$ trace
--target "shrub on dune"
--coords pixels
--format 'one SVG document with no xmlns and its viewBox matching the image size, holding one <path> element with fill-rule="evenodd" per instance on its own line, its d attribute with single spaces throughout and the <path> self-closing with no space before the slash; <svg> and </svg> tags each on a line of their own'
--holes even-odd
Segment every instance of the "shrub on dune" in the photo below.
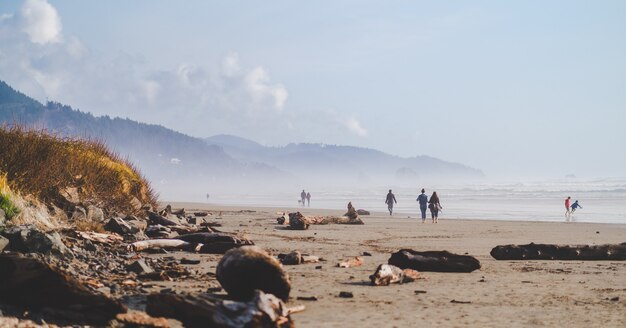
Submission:
<svg viewBox="0 0 626 328">
<path fill-rule="evenodd" d="M 142 205 L 156 206 L 156 197 L 148 182 L 130 163 L 111 151 L 100 141 L 72 138 L 64 138 L 41 131 L 32 130 L 16 125 L 0 127 L 0 173 L 5 175 L 7 186 L 23 195 L 31 195 L 36 199 L 48 204 L 52 204 L 66 210 L 71 210 L 74 204 L 91 205 L 101 207 L 107 211 L 130 214 L 138 213 Z"/>
</svg>

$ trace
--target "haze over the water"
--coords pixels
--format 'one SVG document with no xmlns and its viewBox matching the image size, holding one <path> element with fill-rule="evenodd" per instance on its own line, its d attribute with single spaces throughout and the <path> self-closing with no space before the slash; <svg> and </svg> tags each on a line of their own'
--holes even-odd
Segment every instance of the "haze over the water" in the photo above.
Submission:
<svg viewBox="0 0 626 328">
<path fill-rule="evenodd" d="M 518 2 L 468 1 L 411 1 L 389 2 L 370 1 L 256 2 L 228 1 L 125 1 L 5 0 L 0 2 L 0 78 L 30 96 L 62 102 L 93 114 L 125 117 L 144 122 L 161 124 L 193 136 L 206 137 L 223 133 L 242 136 L 269 145 L 283 145 L 292 142 L 315 142 L 370 147 L 401 156 L 427 155 L 481 169 L 489 177 L 593 177 L 626 176 L 626 1 L 528 1 Z"/>
</svg>

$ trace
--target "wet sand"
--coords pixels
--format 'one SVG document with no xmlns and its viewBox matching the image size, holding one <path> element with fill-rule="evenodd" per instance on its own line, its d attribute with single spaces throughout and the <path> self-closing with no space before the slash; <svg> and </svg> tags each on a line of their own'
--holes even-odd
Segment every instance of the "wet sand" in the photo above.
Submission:
<svg viewBox="0 0 626 328">
<path fill-rule="evenodd" d="M 210 210 L 211 220 L 222 224 L 221 231 L 244 233 L 259 246 L 274 255 L 296 250 L 325 258 L 325 262 L 285 267 L 292 280 L 291 298 L 287 306 L 306 305 L 306 311 L 292 315 L 297 327 L 460 327 L 469 326 L 492 327 L 626 327 L 626 261 L 497 261 L 488 254 L 494 246 L 504 244 L 548 243 L 567 244 L 598 244 L 626 242 L 626 224 L 609 224 L 452 220 L 440 219 L 438 224 L 422 223 L 420 219 L 377 213 L 362 217 L 366 225 L 315 225 L 304 231 L 285 230 L 276 223 L 277 212 L 295 210 L 283 208 L 228 207 L 197 203 L 170 203 L 175 208 Z M 369 277 L 379 264 L 387 263 L 390 254 L 402 248 L 421 250 L 442 250 L 475 256 L 481 262 L 482 268 L 471 273 L 449 273 L 423 272 L 423 279 L 408 284 L 375 287 L 369 285 Z M 221 256 L 175 253 L 176 257 L 198 258 L 204 260 L 198 269 L 212 274 Z M 216 280 L 208 283 L 164 283 L 154 288 L 172 287 L 177 289 L 205 291 L 210 287 L 220 286 Z M 352 268 L 337 268 L 336 264 L 346 258 L 360 255 L 367 251 L 373 256 L 363 256 L 364 266 Z M 343 211 L 298 208 L 304 215 L 341 215 Z M 354 298 L 338 298 L 340 291 L 353 292 Z M 303 301 L 296 298 L 316 296 L 318 301 Z"/>
</svg>

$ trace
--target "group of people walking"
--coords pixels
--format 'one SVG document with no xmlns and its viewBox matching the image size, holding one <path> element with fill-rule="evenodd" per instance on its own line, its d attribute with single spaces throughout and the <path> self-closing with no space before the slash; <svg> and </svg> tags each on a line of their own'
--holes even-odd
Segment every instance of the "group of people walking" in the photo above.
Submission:
<svg viewBox="0 0 626 328">
<path fill-rule="evenodd" d="M 307 205 L 308 206 L 310 207 L 310 203 L 311 195 L 309 192 L 305 192 L 303 189 L 300 195 L 301 199 L 299 202 L 302 205 L 300 206 L 305 206 L 305 201 Z"/>
<path fill-rule="evenodd" d="M 432 223 L 438 223 L 438 219 L 439 213 L 442 209 L 439 198 L 436 191 L 429 197 L 425 194 L 425 189 L 421 188 L 421 193 L 416 200 L 419 203 L 421 214 L 422 223 L 425 223 L 426 217 L 426 210 L 429 209 L 431 213 Z M 394 194 L 390 188 L 385 201 L 388 207 L 389 213 L 391 216 L 393 213 L 393 207 L 397 202 Z"/>
</svg>

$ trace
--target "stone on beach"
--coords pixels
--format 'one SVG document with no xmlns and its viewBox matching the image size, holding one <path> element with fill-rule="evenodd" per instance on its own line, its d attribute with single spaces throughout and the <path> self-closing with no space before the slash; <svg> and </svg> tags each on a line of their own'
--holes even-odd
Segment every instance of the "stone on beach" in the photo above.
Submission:
<svg viewBox="0 0 626 328">
<path fill-rule="evenodd" d="M 284 301 L 288 300 L 291 287 L 291 283 L 289 277 L 276 259 L 268 254 L 260 248 L 255 246 L 244 246 L 227 251 L 218 264 L 216 270 L 216 277 L 222 286 L 233 299 L 246 301 L 254 296 L 254 291 L 258 289 L 266 293 L 273 294 Z"/>
<path fill-rule="evenodd" d="M 91 291 L 73 277 L 55 267 L 36 259 L 14 254 L 0 254 L 0 304 L 8 304 L 26 311 L 41 311 L 47 313 L 46 320 L 50 322 L 68 322 L 72 324 L 80 324 L 103 325 L 114 318 L 116 314 L 128 311 L 119 301 L 111 299 L 101 294 Z"/>
</svg>

